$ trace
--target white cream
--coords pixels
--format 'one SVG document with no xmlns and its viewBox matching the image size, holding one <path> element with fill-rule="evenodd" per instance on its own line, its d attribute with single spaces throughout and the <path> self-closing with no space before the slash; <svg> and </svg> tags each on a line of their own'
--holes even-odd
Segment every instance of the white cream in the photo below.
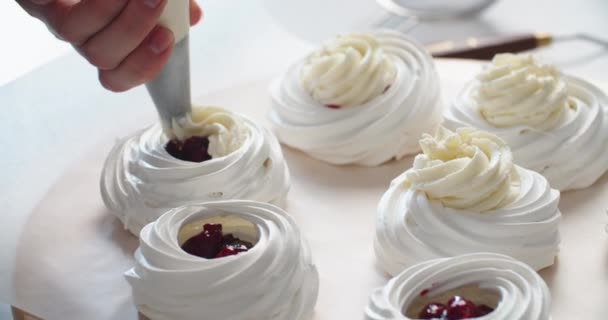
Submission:
<svg viewBox="0 0 608 320">
<path fill-rule="evenodd" d="M 445 206 L 458 209 L 467 209 L 482 212 L 503 207 L 513 201 L 519 190 L 519 180 L 512 161 L 512 155 L 507 145 L 500 139 L 494 135 L 469 128 L 461 128 L 455 133 L 441 127 L 436 137 L 425 134 L 420 141 L 423 153 L 416 156 L 412 168 L 405 172 L 406 186 L 416 191 L 424 192 L 428 198 L 442 202 Z"/>
<path fill-rule="evenodd" d="M 541 64 L 529 56 L 498 55 L 478 78 L 469 83 L 446 112 L 444 125 L 451 129 L 470 126 L 494 133 L 507 142 L 513 153 L 515 163 L 524 167 L 541 173 L 548 179 L 552 187 L 562 191 L 589 187 L 608 170 L 608 121 L 608 99 L 602 91 L 589 83 L 574 77 L 560 74 L 553 67 Z"/>
<path fill-rule="evenodd" d="M 356 164 L 368 166 L 376 166 L 394 158 L 400 159 L 419 150 L 417 141 L 423 133 L 433 133 L 441 121 L 441 104 L 438 75 L 432 59 L 419 43 L 396 31 L 376 31 L 368 34 L 351 34 L 340 37 L 294 65 L 280 78 L 271 85 L 272 108 L 270 118 L 279 139 L 282 143 L 303 151 L 315 158 L 334 164 Z M 328 108 L 327 104 L 340 104 L 340 109 Z"/>
<path fill-rule="evenodd" d="M 199 163 L 183 161 L 173 157 L 164 148 L 169 139 L 163 132 L 159 123 L 154 125 L 120 141 L 111 151 L 106 160 L 101 178 L 101 194 L 106 205 L 123 223 L 128 230 L 137 235 L 143 226 L 153 221 L 170 208 L 201 201 L 236 199 L 245 199 L 282 204 L 289 187 L 289 173 L 278 142 L 271 132 L 243 116 L 219 108 L 201 107 L 194 109 L 191 117 L 175 122 L 174 135 L 181 138 L 199 134 L 208 136 L 210 141 L 209 150 L 213 159 Z"/>
<path fill-rule="evenodd" d="M 435 160 L 428 163 L 423 159 L 427 156 L 419 156 L 415 163 L 429 165 L 427 169 L 414 167 L 392 181 L 391 185 L 380 201 L 377 212 L 375 250 L 379 263 L 389 274 L 394 275 L 411 265 L 426 260 L 477 252 L 492 252 L 506 254 L 522 261 L 538 270 L 552 265 L 558 251 L 559 237 L 558 226 L 561 215 L 558 208 L 559 192 L 551 188 L 545 178 L 535 172 L 510 164 L 510 157 L 502 155 L 508 153 L 499 139 L 487 133 L 475 133 L 462 128 L 453 139 L 457 140 L 464 134 L 469 136 L 471 142 L 493 151 L 492 156 L 484 160 L 477 147 L 468 146 L 473 157 L 464 157 L 451 162 Z M 447 137 L 444 131 L 439 137 Z M 476 162 L 474 157 L 482 157 Z"/>
<path fill-rule="evenodd" d="M 551 298 L 547 285 L 537 273 L 526 265 L 507 256 L 488 253 L 474 253 L 451 258 L 437 259 L 419 263 L 402 271 L 385 286 L 374 291 L 371 297 L 369 306 L 365 309 L 365 320 L 406 320 L 411 319 L 404 315 L 403 310 L 423 294 L 430 297 L 464 286 L 477 286 L 482 289 L 500 295 L 500 300 L 493 312 L 479 318 L 485 320 L 509 320 L 514 319 L 537 320 L 546 320 L 551 319 L 550 310 Z M 473 300 L 480 297 L 464 297 Z"/>
<path fill-rule="evenodd" d="M 497 127 L 507 127 L 519 125 L 525 125 L 541 130 L 550 130 L 561 123 L 569 110 L 567 86 L 556 68 L 550 65 L 542 64 L 530 55 L 499 54 L 495 56 L 490 65 L 477 77 L 479 83 L 471 94 L 479 111 L 486 121 Z"/>
<path fill-rule="evenodd" d="M 343 107 L 351 107 L 367 103 L 384 92 L 395 80 L 397 69 L 394 61 L 394 57 L 385 53 L 379 41 L 372 34 L 347 34 L 338 36 L 327 44 L 311 54 L 304 62 L 301 69 L 301 79 L 303 87 L 315 100 L 322 104 Z"/>
<path fill-rule="evenodd" d="M 220 108 L 214 107 L 194 107 L 190 116 L 172 121 L 172 127 L 170 131 L 171 137 L 183 141 L 192 136 L 200 136 L 207 137 L 209 141 L 208 153 L 214 158 L 224 157 L 237 150 L 244 144 L 250 135 L 250 130 L 242 118 L 232 113 Z"/>
<path fill-rule="evenodd" d="M 135 253 L 136 266 L 124 274 L 131 286 L 135 303 L 140 312 L 153 320 L 176 320 L 222 319 L 241 320 L 259 319 L 276 320 L 310 320 L 317 299 L 319 279 L 317 270 L 312 261 L 309 249 L 292 218 L 284 211 L 272 205 L 250 201 L 223 201 L 197 204 L 169 210 L 156 221 L 146 226 L 141 232 L 139 249 Z M 215 259 L 206 259 L 191 255 L 182 250 L 178 239 L 182 227 L 194 222 L 219 216 L 228 219 L 235 217 L 248 221 L 257 227 L 258 242 L 249 251 L 233 256 Z"/>
</svg>

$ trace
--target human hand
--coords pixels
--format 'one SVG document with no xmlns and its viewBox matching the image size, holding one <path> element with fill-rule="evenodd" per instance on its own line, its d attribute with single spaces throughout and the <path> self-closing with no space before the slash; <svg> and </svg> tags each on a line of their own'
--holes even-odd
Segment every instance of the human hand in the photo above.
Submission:
<svg viewBox="0 0 608 320">
<path fill-rule="evenodd" d="M 170 56 L 174 43 L 173 33 L 168 29 L 157 24 L 167 2 L 177 0 L 16 0 L 30 15 L 42 20 L 58 38 L 72 44 L 76 50 L 98 69 L 100 82 L 106 89 L 116 92 L 125 91 L 153 79 L 160 71 Z M 202 10 L 194 0 L 190 0 L 190 25 L 198 23 L 202 16 Z"/>
</svg>

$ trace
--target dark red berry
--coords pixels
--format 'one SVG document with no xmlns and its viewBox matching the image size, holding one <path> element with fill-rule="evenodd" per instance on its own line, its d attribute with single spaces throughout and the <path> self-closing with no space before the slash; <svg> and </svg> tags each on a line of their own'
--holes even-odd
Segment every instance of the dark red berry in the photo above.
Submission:
<svg viewBox="0 0 608 320">
<path fill-rule="evenodd" d="M 340 105 L 334 104 L 327 104 L 326 107 L 333 109 L 340 109 L 341 107 Z"/>
<path fill-rule="evenodd" d="M 218 258 L 228 256 L 235 255 L 241 252 L 245 252 L 249 250 L 248 249 L 247 247 L 243 245 L 234 246 L 230 245 L 224 245 L 216 256 L 216 258 Z"/>
<path fill-rule="evenodd" d="M 427 305 L 426 305 L 423 310 L 419 313 L 418 317 L 421 319 L 443 319 L 446 313 L 446 306 L 440 303 L 431 303 Z"/>
<path fill-rule="evenodd" d="M 194 162 L 200 162 L 211 159 L 210 155 L 208 153 L 209 140 L 205 137 L 191 137 L 186 140 L 183 144 L 182 152 L 186 160 Z"/>
<path fill-rule="evenodd" d="M 186 161 L 195 162 L 201 162 L 212 159 L 208 152 L 209 141 L 207 137 L 191 137 L 182 142 L 177 140 L 173 140 L 169 141 L 165 147 L 165 149 L 169 154 L 178 159 Z"/>
<path fill-rule="evenodd" d="M 220 251 L 215 257 L 216 258 L 217 258 L 234 255 L 238 254 L 238 252 L 231 247 L 229 246 L 223 246 Z"/>
<path fill-rule="evenodd" d="M 447 308 L 446 318 L 449 320 L 456 320 L 472 318 L 477 317 L 477 309 L 476 305 L 472 302 L 465 299 L 459 296 L 454 296 L 448 301 Z"/>
<path fill-rule="evenodd" d="M 474 318 L 486 315 L 494 311 L 494 309 L 484 304 L 477 306 L 474 303 L 459 296 L 453 296 L 448 302 L 447 306 L 440 303 L 429 303 L 419 314 L 419 319 L 457 320 Z M 429 292 L 424 292 L 420 295 L 425 295 Z"/>
<path fill-rule="evenodd" d="M 204 224 L 203 228 L 203 232 L 205 232 L 211 234 L 221 234 L 223 237 L 223 228 L 222 224 Z"/>
<path fill-rule="evenodd" d="M 484 304 L 477 306 L 477 317 L 480 317 L 488 314 L 494 311 L 494 309 Z"/>
<path fill-rule="evenodd" d="M 202 232 L 186 241 L 182 247 L 183 250 L 190 254 L 208 259 L 225 257 L 226 256 L 235 255 L 241 252 L 245 252 L 252 248 L 253 244 L 235 237 L 231 234 L 223 235 L 221 224 L 204 224 Z"/>
<path fill-rule="evenodd" d="M 174 157 L 179 158 L 179 157 L 181 154 L 182 143 L 180 141 L 176 140 L 170 140 L 165 147 L 165 149 L 168 153 Z"/>
<path fill-rule="evenodd" d="M 223 237 L 222 234 L 222 224 L 205 224 L 201 233 L 191 238 L 184 243 L 182 247 L 183 250 L 190 254 L 204 258 L 210 259 L 216 257 L 220 250 L 221 250 Z"/>
</svg>

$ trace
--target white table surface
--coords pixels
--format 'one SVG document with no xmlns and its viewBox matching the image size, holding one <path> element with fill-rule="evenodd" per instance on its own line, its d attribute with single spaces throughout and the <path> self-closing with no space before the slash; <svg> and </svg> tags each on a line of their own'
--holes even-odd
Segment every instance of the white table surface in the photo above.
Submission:
<svg viewBox="0 0 608 320">
<path fill-rule="evenodd" d="M 96 72 L 73 52 L 45 64 L 51 59 L 69 51 L 69 46 L 56 42 L 41 25 L 19 11 L 14 1 L 5 1 L 0 6 L 0 38 L 13 45 L 3 47 L 0 56 L 0 86 L 0 104 L 4 110 L 0 122 L 0 143 L 4 156 L 0 158 L 0 206 L 3 210 L 0 226 L 0 301 L 15 302 L 12 278 L 18 240 L 24 223 L 35 206 L 75 157 L 82 154 L 94 144 L 136 117 L 152 115 L 154 111 L 144 89 L 140 88 L 121 95 L 106 92 L 97 84 Z M 334 0 L 284 1 L 280 0 L 250 1 L 209 0 L 202 3 L 207 17 L 192 33 L 193 97 L 239 83 L 263 78 L 278 73 L 317 42 L 339 31 L 351 29 L 377 16 L 380 12 L 371 0 Z M 601 36 L 603 31 L 608 30 L 608 0 L 571 1 L 561 0 L 503 0 L 476 19 L 462 22 L 452 21 L 420 26 L 411 33 L 424 41 L 458 38 L 470 35 L 532 31 L 547 31 L 557 33 L 587 32 Z M 608 81 L 608 50 L 594 45 L 578 42 L 558 45 L 541 53 L 570 73 L 603 81 Z M 21 26 L 18 33 L 14 26 Z"/>
</svg>

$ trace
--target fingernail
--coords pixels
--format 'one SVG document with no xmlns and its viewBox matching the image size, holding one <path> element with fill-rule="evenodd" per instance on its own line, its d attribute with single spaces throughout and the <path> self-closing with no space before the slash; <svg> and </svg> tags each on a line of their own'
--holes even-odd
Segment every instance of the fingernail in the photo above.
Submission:
<svg viewBox="0 0 608 320">
<path fill-rule="evenodd" d="M 153 9 L 158 7 L 162 1 L 163 0 L 143 0 L 145 6 L 149 7 L 149 8 Z M 45 0 L 41 0 L 43 1 Z"/>
<path fill-rule="evenodd" d="M 162 27 L 157 27 L 153 32 L 149 39 L 149 47 L 152 52 L 157 55 L 162 53 L 169 49 L 173 43 L 174 39 L 173 33 L 169 29 Z"/>
</svg>

